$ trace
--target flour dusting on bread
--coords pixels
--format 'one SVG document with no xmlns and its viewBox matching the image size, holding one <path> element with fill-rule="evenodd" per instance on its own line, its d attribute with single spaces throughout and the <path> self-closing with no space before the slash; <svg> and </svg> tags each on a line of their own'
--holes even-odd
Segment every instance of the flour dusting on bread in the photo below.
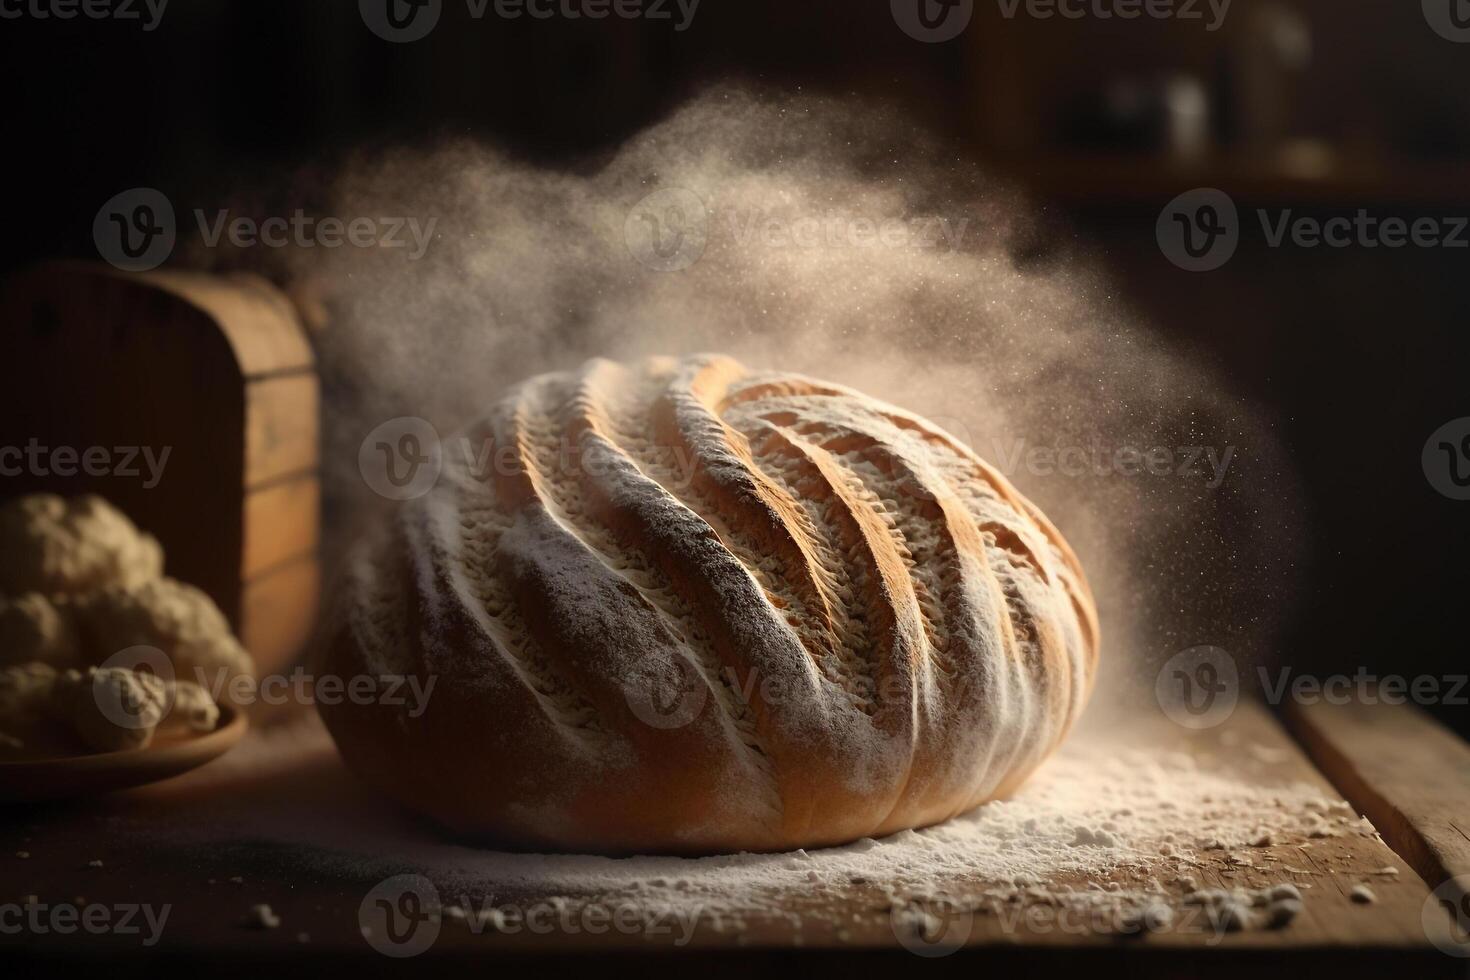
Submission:
<svg viewBox="0 0 1470 980">
<path fill-rule="evenodd" d="M 1055 528 L 998 473 L 938 426 L 850 389 L 784 372 L 751 372 L 732 359 L 711 355 L 622 365 L 598 359 L 576 372 L 539 376 L 516 388 L 459 438 L 467 452 L 446 453 L 444 478 L 425 498 L 404 504 L 355 567 L 325 672 L 423 675 L 444 680 L 421 719 L 383 705 L 323 706 L 347 762 L 383 788 L 456 829 L 522 843 L 601 850 L 765 850 L 833 843 L 933 824 L 1011 790 L 1055 748 L 1085 706 L 1096 666 L 1098 631 L 1091 596 L 1077 561 Z"/>
</svg>

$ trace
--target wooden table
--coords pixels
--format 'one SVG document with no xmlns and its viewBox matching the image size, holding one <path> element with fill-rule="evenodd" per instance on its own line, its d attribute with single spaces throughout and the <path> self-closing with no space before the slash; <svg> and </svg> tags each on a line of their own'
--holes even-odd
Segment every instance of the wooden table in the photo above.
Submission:
<svg viewBox="0 0 1470 980">
<path fill-rule="evenodd" d="M 433 833 L 372 797 L 347 774 L 324 738 L 279 766 L 256 767 L 232 756 L 168 783 L 91 802 L 15 810 L 0 817 L 0 904 L 33 895 L 48 905 L 169 904 L 170 917 L 157 944 L 144 950 L 140 935 L 20 931 L 0 936 L 0 953 L 13 964 L 101 966 L 110 973 L 154 972 L 159 963 L 222 973 L 327 969 L 346 959 L 358 971 L 541 966 L 554 959 L 598 967 L 610 956 L 647 968 L 745 975 L 764 966 L 815 963 L 862 970 L 1124 969 L 1131 975 L 1289 975 L 1317 967 L 1347 976 L 1466 977 L 1470 960 L 1440 952 L 1425 934 L 1437 914 L 1445 936 L 1455 936 L 1445 902 L 1465 901 L 1454 876 L 1470 874 L 1470 749 L 1410 708 L 1319 706 L 1288 711 L 1286 727 L 1262 707 L 1243 703 L 1223 727 L 1176 737 L 1185 752 L 1228 759 L 1221 747 L 1245 739 L 1276 754 L 1276 771 L 1333 796 L 1343 791 L 1385 836 L 1348 834 L 1311 841 L 1285 834 L 1241 867 L 1227 850 L 1200 852 L 1193 876 L 1200 887 L 1259 887 L 1289 879 L 1306 883 L 1304 912 L 1285 929 L 1235 932 L 1177 928 L 1137 937 L 1101 930 L 1035 929 L 1027 918 L 1001 915 L 984 882 L 971 882 L 973 901 L 947 907 L 937 943 L 888 899 L 881 882 L 854 882 L 840 891 L 792 889 L 780 914 L 755 912 L 734 930 L 700 919 L 685 945 L 671 931 L 503 930 L 444 914 L 432 925 L 433 942 L 423 954 L 406 960 L 383 956 L 363 933 L 362 910 L 383 870 L 326 859 L 332 842 L 304 843 L 289 830 L 303 818 L 350 835 L 420 841 Z M 1083 889 L 1139 876 L 1128 874 L 1058 877 L 1047 885 Z M 245 919 L 254 903 L 268 903 L 282 924 L 274 929 L 250 928 Z M 416 872 L 411 847 L 379 856 L 409 875 Z M 500 893 L 527 905 L 552 898 L 512 884 Z M 1351 899 L 1353 885 L 1371 879 L 1376 902 L 1366 906 Z M 300 738 L 300 725 L 266 732 L 279 741 Z M 241 752 L 269 753 L 269 739 Z M 1459 952 L 1470 954 L 1470 935 L 1461 934 Z"/>
</svg>

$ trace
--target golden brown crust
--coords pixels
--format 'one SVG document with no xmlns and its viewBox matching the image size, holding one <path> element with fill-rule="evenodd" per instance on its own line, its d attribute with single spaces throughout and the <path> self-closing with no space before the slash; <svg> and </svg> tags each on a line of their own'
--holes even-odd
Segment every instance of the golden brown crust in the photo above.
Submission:
<svg viewBox="0 0 1470 980">
<path fill-rule="evenodd" d="M 838 386 L 787 373 L 753 374 L 726 357 L 698 357 L 628 366 L 594 360 L 578 372 L 532 378 L 445 451 L 445 475 L 427 496 L 400 507 L 385 535 L 353 568 L 338 627 L 319 669 L 334 676 L 410 675 L 434 688 L 425 705 L 325 703 L 321 709 L 349 764 L 382 789 L 455 829 L 513 844 L 616 852 L 766 850 L 829 844 L 935 823 L 1013 788 L 1055 747 L 1082 710 L 1095 673 L 1098 633 L 1095 610 L 1078 562 L 1053 526 L 999 474 L 947 434 L 916 416 Z"/>
</svg>

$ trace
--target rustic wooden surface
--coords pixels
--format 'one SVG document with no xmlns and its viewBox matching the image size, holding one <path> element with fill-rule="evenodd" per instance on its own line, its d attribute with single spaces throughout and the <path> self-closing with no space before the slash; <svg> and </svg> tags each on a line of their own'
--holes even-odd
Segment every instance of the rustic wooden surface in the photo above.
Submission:
<svg viewBox="0 0 1470 980">
<path fill-rule="evenodd" d="M 722 930 L 701 919 L 688 945 L 674 950 L 667 935 L 505 934 L 445 919 L 432 948 L 412 963 L 422 966 L 535 963 L 549 958 L 620 953 L 640 956 L 641 963 L 721 973 L 818 958 L 842 962 L 845 969 L 1122 969 L 1143 976 L 1292 975 L 1310 966 L 1341 976 L 1463 977 L 1466 964 L 1429 947 L 1421 923 L 1430 890 L 1383 842 L 1370 835 L 1311 839 L 1283 834 L 1273 846 L 1254 849 L 1249 867 L 1230 862 L 1227 852 L 1203 852 L 1193 872 L 1200 886 L 1256 888 L 1291 880 L 1303 885 L 1304 911 L 1289 928 L 1224 934 L 1201 928 L 1126 938 L 1101 931 L 1078 934 L 1005 923 L 978 901 L 963 948 L 950 957 L 922 958 L 904 949 L 904 937 L 879 883 L 854 884 L 844 891 L 800 890 L 785 896 L 781 913 L 754 916 L 738 931 Z M 380 877 L 323 860 L 324 855 L 263 830 L 226 842 L 210 839 L 209 827 L 226 812 L 235 820 L 256 813 L 260 827 L 306 815 L 345 834 L 369 826 L 408 841 L 432 832 L 368 794 L 344 771 L 328 742 L 270 772 L 230 770 L 230 757 L 169 783 L 80 805 L 12 810 L 0 817 L 0 900 L 31 893 L 53 902 L 80 895 L 90 902 L 169 902 L 175 909 L 160 948 L 174 962 L 207 963 L 211 973 L 253 970 L 267 963 L 309 965 L 344 956 L 369 972 L 401 965 L 373 951 L 361 934 L 359 908 Z M 1219 759 L 1243 739 L 1274 754 L 1271 779 L 1300 781 L 1336 795 L 1278 723 L 1262 709 L 1244 704 L 1222 729 L 1187 735 L 1180 744 L 1191 753 Z M 117 937 L 0 937 L 0 949 L 20 949 L 37 962 L 88 959 L 129 947 Z M 257 932 L 241 924 L 250 905 L 267 902 L 283 920 L 279 929 Z M 1059 877 L 1050 885 L 1135 884 L 1149 869 L 1133 869 L 1104 877 Z M 1350 891 L 1368 881 L 1378 900 L 1369 906 L 1351 901 Z M 513 890 L 498 896 L 524 905 L 549 898 Z M 405 842 L 405 872 L 412 867 Z"/>
<path fill-rule="evenodd" d="M 1314 761 L 1355 806 L 1366 814 L 1389 842 L 1431 887 L 1444 888 L 1451 905 L 1460 908 L 1461 926 L 1470 926 L 1470 746 L 1413 706 L 1385 702 L 1380 693 L 1372 704 L 1355 700 L 1337 705 L 1324 700 L 1313 704 L 1292 703 L 1287 710 L 1287 721 Z"/>
</svg>

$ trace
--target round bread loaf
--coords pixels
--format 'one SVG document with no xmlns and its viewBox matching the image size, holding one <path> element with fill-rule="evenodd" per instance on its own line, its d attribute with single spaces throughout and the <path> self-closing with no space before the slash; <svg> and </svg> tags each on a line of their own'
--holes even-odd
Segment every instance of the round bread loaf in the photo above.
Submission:
<svg viewBox="0 0 1470 980">
<path fill-rule="evenodd" d="M 1074 554 L 1043 515 L 966 446 L 926 420 L 847 388 L 784 372 L 751 372 L 727 357 L 703 356 L 625 366 L 603 360 L 524 382 L 474 426 L 443 444 L 443 474 L 430 492 L 401 506 L 352 562 L 319 673 L 359 683 L 359 695 L 318 700 L 347 764 L 376 786 L 456 831 L 505 846 L 621 852 L 700 853 L 824 846 L 936 823 L 1012 790 L 1056 747 L 1082 710 L 1093 682 L 1099 637 L 1093 600 Z"/>
</svg>

